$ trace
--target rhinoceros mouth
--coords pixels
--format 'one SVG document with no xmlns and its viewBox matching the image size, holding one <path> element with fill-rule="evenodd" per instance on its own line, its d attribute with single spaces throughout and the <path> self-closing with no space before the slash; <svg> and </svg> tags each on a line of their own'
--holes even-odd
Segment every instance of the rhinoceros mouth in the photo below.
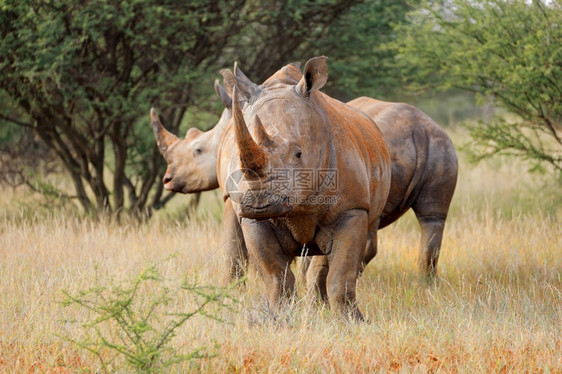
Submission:
<svg viewBox="0 0 562 374">
<path fill-rule="evenodd" d="M 269 204 L 259 206 L 247 205 L 240 205 L 240 216 L 247 218 L 273 218 L 281 216 L 286 215 L 288 211 L 288 207 L 281 204 L 275 204 L 267 203 Z"/>
<path fill-rule="evenodd" d="M 174 191 L 173 182 L 171 181 L 169 182 L 168 182 L 164 184 L 164 188 L 169 191 L 173 191 L 176 192 Z"/>
<path fill-rule="evenodd" d="M 271 204 L 266 204 L 268 205 L 258 206 L 247 206 L 246 209 L 252 210 L 256 212 L 261 212 L 265 211 L 271 207 Z"/>
<path fill-rule="evenodd" d="M 186 194 L 205 191 L 206 190 L 202 188 L 198 186 L 194 188 L 191 186 L 185 183 L 181 183 L 181 181 L 176 181 L 172 180 L 164 184 L 164 189 L 171 192 L 177 193 Z"/>
</svg>

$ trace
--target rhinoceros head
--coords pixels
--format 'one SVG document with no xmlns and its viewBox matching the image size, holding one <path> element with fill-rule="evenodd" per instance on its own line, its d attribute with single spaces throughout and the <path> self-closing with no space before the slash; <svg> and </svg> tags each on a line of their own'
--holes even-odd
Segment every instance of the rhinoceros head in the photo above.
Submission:
<svg viewBox="0 0 562 374">
<path fill-rule="evenodd" d="M 301 79 L 295 84 L 280 83 L 269 86 L 263 86 L 257 97 L 252 97 L 242 112 L 239 103 L 239 90 L 234 86 L 232 111 L 235 140 L 238 148 L 239 162 L 242 177 L 237 186 L 237 198 L 232 198 L 238 214 L 244 217 L 253 218 L 275 217 L 301 213 L 315 208 L 310 197 L 319 193 L 316 183 L 317 171 L 328 167 L 329 157 L 330 128 L 327 119 L 322 96 L 315 91 L 323 87 L 327 80 L 326 57 L 317 57 L 308 61 Z"/>
<path fill-rule="evenodd" d="M 222 103 L 225 108 L 222 113 L 219 121 L 212 129 L 204 133 L 192 127 L 187 133 L 185 139 L 179 139 L 164 128 L 154 110 L 151 111 L 151 121 L 158 147 L 169 166 L 163 180 L 165 188 L 174 192 L 187 193 L 193 193 L 218 188 L 217 173 L 216 167 L 218 144 L 223 131 L 225 131 L 232 116 L 232 99 L 223 86 L 219 84 L 218 80 L 215 80 L 214 88 Z M 245 95 L 256 95 L 261 88 L 250 80 L 235 63 L 234 69 L 235 73 L 235 79 L 224 83 L 229 84 L 239 80 L 245 89 Z"/>
<path fill-rule="evenodd" d="M 155 110 L 151 109 L 150 116 L 154 133 L 158 147 L 168 166 L 163 181 L 165 188 L 174 192 L 187 193 L 199 192 L 218 188 L 216 168 L 218 139 L 220 134 L 216 133 L 225 129 L 232 116 L 231 112 L 232 100 L 217 80 L 215 84 L 215 89 L 225 107 L 219 121 L 216 125 L 214 130 L 203 132 L 195 128 L 190 128 L 184 139 L 180 139 L 165 129 L 160 120 Z"/>
</svg>

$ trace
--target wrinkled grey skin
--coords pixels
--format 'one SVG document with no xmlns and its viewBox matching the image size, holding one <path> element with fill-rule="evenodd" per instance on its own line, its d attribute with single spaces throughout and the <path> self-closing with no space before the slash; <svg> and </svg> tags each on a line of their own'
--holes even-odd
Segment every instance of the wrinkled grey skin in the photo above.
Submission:
<svg viewBox="0 0 562 374">
<path fill-rule="evenodd" d="M 445 222 L 456 185 L 458 168 L 457 156 L 450 138 L 435 122 L 420 110 L 408 104 L 385 102 L 365 97 L 360 97 L 346 104 L 363 112 L 375 121 L 381 131 L 389 149 L 392 163 L 391 189 L 381 217 L 379 229 L 386 227 L 397 220 L 410 208 L 414 210 L 421 229 L 421 238 L 418 261 L 418 266 L 421 273 L 430 278 L 435 277 Z M 323 299 L 327 299 L 324 279 L 327 272 L 327 261 L 321 257 L 314 257 L 308 270 L 307 285 L 310 289 L 316 287 Z M 365 264 L 375 257 L 377 250 L 376 232 L 370 232 L 370 245 L 366 248 Z"/>
<path fill-rule="evenodd" d="M 422 235 L 418 264 L 421 272 L 431 276 L 435 273 L 440 249 L 444 225 L 457 182 L 458 168 L 457 156 L 452 142 L 443 129 L 423 112 L 409 104 L 384 102 L 366 97 L 360 97 L 347 104 L 359 109 L 373 119 L 381 131 L 390 151 L 392 163 L 392 172 L 391 191 L 383 212 L 380 228 L 384 228 L 398 219 L 411 207 L 414 211 L 421 227 Z"/>
<path fill-rule="evenodd" d="M 326 255 L 329 268 L 326 277 L 327 298 L 332 308 L 359 321 L 363 317 L 356 304 L 356 282 L 363 262 L 368 233 L 377 229 L 390 187 L 390 158 L 382 135 L 370 118 L 346 105 L 319 92 L 327 80 L 327 69 L 324 57 L 308 60 L 301 80 L 296 84 L 281 83 L 262 89 L 257 96 L 252 97 L 242 111 L 238 105 L 237 88 L 233 90 L 233 130 L 236 140 L 225 136 L 219 146 L 218 163 L 218 179 L 225 196 L 232 198 L 235 212 L 240 221 L 248 252 L 264 281 L 270 302 L 275 305 L 292 296 L 295 290 L 295 279 L 289 265 L 294 257 L 299 255 L 304 244 L 314 253 Z M 299 171 L 303 170 L 332 170 L 337 176 L 337 186 L 330 188 L 326 185 L 302 190 L 289 184 L 283 184 L 284 179 L 276 171 Z M 236 170 L 243 170 L 243 175 L 237 187 L 238 198 L 234 199 L 225 182 Z"/>
</svg>

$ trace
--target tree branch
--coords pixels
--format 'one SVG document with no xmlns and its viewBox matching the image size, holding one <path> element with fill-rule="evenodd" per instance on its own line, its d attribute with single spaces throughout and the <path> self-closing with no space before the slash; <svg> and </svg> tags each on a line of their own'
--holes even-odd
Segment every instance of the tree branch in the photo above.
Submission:
<svg viewBox="0 0 562 374">
<path fill-rule="evenodd" d="M 28 122 L 22 121 L 9 116 L 6 116 L 2 114 L 0 114 L 0 118 L 5 120 L 16 124 L 23 127 L 30 128 L 34 128 L 33 124 Z"/>
</svg>

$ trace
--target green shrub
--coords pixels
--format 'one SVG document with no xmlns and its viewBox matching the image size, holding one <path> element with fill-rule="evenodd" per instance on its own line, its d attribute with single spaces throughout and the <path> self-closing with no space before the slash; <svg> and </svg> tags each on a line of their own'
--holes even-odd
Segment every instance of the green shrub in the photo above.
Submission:
<svg viewBox="0 0 562 374">
<path fill-rule="evenodd" d="M 208 286 L 201 286 L 191 280 L 185 280 L 176 285 L 162 277 L 156 265 L 150 265 L 131 280 L 124 282 L 111 282 L 105 286 L 97 277 L 93 286 L 76 294 L 64 291 L 63 307 L 73 306 L 84 312 L 81 320 L 67 321 L 78 324 L 83 332 L 83 338 L 64 336 L 75 345 L 96 355 L 105 371 L 113 371 L 121 369 L 139 372 L 160 372 L 169 371 L 171 366 L 213 356 L 217 346 L 213 347 L 200 346 L 187 348 L 188 353 L 182 353 L 174 344 L 174 338 L 179 329 L 189 320 L 200 315 L 222 322 L 221 311 L 231 308 L 238 302 L 230 296 L 230 291 L 236 284 L 223 288 Z M 169 311 L 173 308 L 172 302 L 179 299 L 189 300 L 189 310 L 178 312 Z M 125 359 L 124 363 L 115 359 L 120 357 Z"/>
</svg>

